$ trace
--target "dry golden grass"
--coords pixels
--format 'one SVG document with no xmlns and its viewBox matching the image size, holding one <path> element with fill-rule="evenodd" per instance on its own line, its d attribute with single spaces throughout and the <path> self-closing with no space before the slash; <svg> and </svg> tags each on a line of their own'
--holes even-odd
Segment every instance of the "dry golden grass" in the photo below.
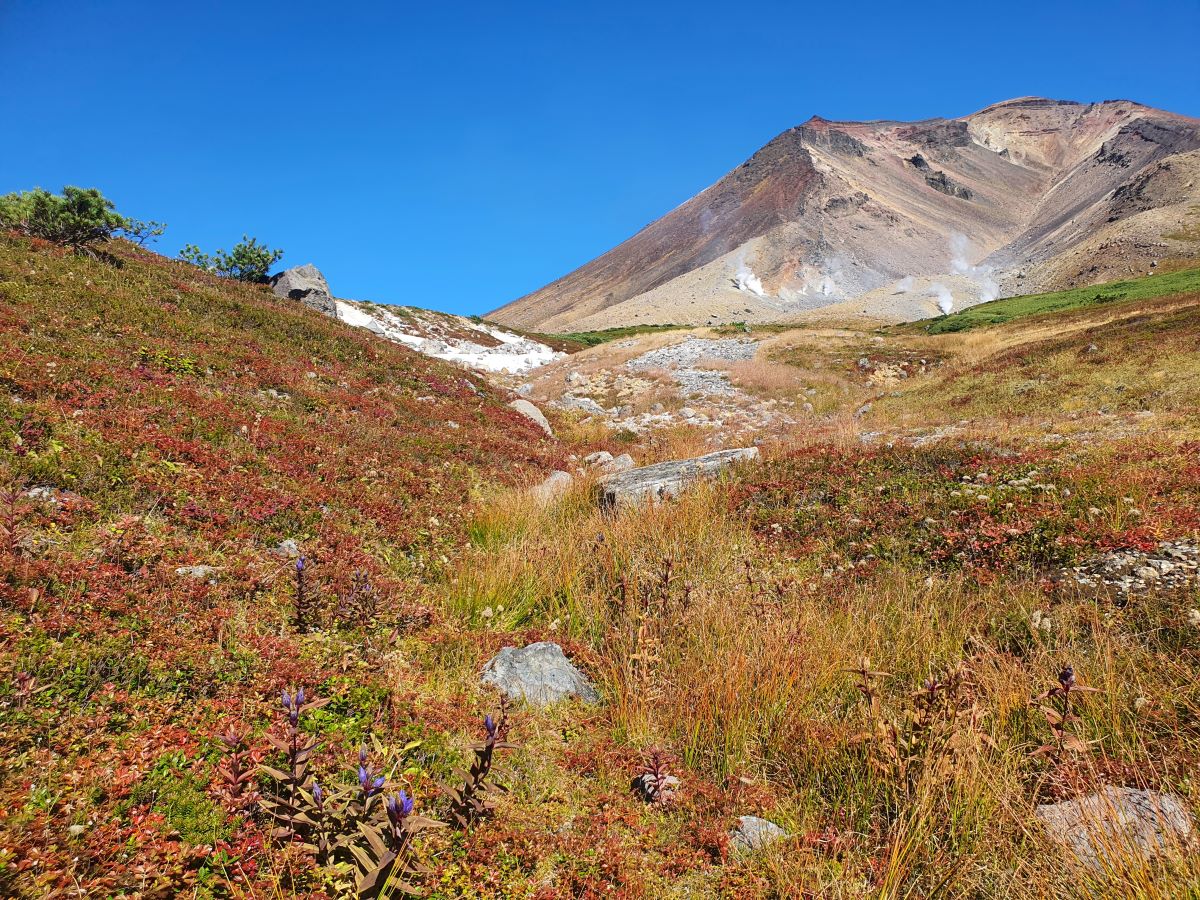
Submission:
<svg viewBox="0 0 1200 900">
<path fill-rule="evenodd" d="M 1200 897 L 1200 861 L 1191 850 L 1151 865 L 1116 847 L 1108 871 L 1092 871 L 1049 842 L 1035 814 L 1037 803 L 1115 782 L 1167 789 L 1196 806 L 1200 791 L 1190 774 L 1200 753 L 1200 698 L 1195 635 L 1179 625 L 1200 596 L 1146 599 L 1129 609 L 1088 593 L 1055 594 L 1032 572 L 1004 571 L 984 577 L 902 556 L 862 569 L 838 569 L 837 521 L 825 537 L 795 553 L 754 531 L 725 483 L 700 485 L 675 502 L 606 517 L 593 506 L 593 480 L 584 477 L 561 503 L 539 508 L 517 493 L 498 494 L 484 505 L 471 531 L 471 549 L 458 560 L 444 587 L 445 609 L 465 629 L 555 637 L 571 645 L 592 669 L 606 702 L 588 726 L 633 755 L 655 746 L 672 751 L 689 777 L 756 797 L 754 807 L 799 836 L 745 862 L 690 871 L 655 895 L 684 897 L 977 898 Z M 819 415 L 768 443 L 767 457 L 823 447 L 858 453 L 865 432 L 954 424 L 954 441 L 1028 445 L 1052 430 L 1091 446 L 1086 478 L 1120 478 L 1115 500 L 1087 512 L 1114 534 L 1138 528 L 1161 488 L 1153 467 L 1117 469 L 1116 459 L 1153 459 L 1196 433 L 1200 370 L 1191 305 L 1176 300 L 1130 316 L 1109 309 L 1072 316 L 1060 334 L 1037 322 L 939 337 L 815 329 L 770 337 L 759 359 L 730 367 L 735 385 L 761 396 L 788 396 L 818 386 Z M 1050 765 L 1032 752 L 1050 738 L 1047 723 L 1031 703 L 1069 663 L 1096 692 L 1082 703 L 1077 732 L 1093 749 Z M 939 720 L 946 744 L 913 738 L 922 682 L 960 672 L 959 713 Z M 640 464 L 710 451 L 704 430 L 680 427 L 641 437 L 630 446 Z M 866 354 L 884 360 L 928 354 L 930 370 L 882 388 L 867 384 L 853 361 Z M 543 760 L 525 770 L 527 796 L 564 798 L 587 807 L 587 792 Z M 878 671 L 876 707 L 860 693 L 853 673 L 865 656 Z M 596 425 L 564 428 L 571 439 L 617 450 L 612 436 Z M 539 746 L 554 751 L 555 730 L 540 718 Z M 1013 389 L 1036 379 L 1031 401 Z M 1115 418 L 1095 412 L 1106 401 L 1119 409 Z M 1137 414 L 1145 409 L 1158 412 L 1157 426 Z"/>
<path fill-rule="evenodd" d="M 1161 651 L 1115 609 L 1085 597 L 1054 606 L 1052 627 L 1040 631 L 1028 623 L 1048 605 L 1043 585 L 1022 575 L 986 581 L 897 561 L 854 578 L 824 577 L 825 549 L 791 558 L 767 545 L 731 507 L 726 485 L 700 485 L 677 501 L 610 518 L 595 509 L 585 480 L 558 506 L 536 509 L 513 495 L 499 496 L 478 518 L 472 554 L 463 559 L 449 586 L 447 605 L 471 627 L 556 633 L 587 646 L 606 702 L 600 719 L 614 741 L 631 748 L 666 747 L 695 775 L 719 784 L 744 783 L 771 792 L 774 818 L 797 835 L 833 834 L 848 845 L 833 858 L 803 842 L 780 846 L 759 858 L 755 870 L 770 888 L 743 896 L 902 897 L 1176 897 L 1200 890 L 1200 863 L 1190 857 L 1151 867 L 1119 853 L 1113 872 L 1091 872 L 1048 843 L 1033 812 L 1051 774 L 1030 756 L 1048 732 L 1029 700 L 1055 682 L 1056 672 L 1069 662 L 1098 693 L 1086 703 L 1079 732 L 1098 750 L 1066 767 L 1078 790 L 1104 782 L 1113 767 L 1149 786 L 1164 784 L 1194 803 L 1200 794 L 1183 774 L 1200 746 L 1190 722 L 1200 715 L 1200 694 L 1192 662 Z M 963 665 L 974 725 L 955 725 L 954 755 L 912 748 L 905 777 L 876 759 L 872 713 L 849 672 L 865 657 L 888 675 L 880 681 L 880 717 L 902 729 L 913 714 L 913 694 L 925 680 Z M 858 447 L 860 422 L 847 415 L 818 435 L 793 434 L 791 447 L 834 440 Z M 712 873 L 688 879 L 688 896 L 718 896 Z M 693 451 L 680 437 L 670 456 Z M 1140 486 L 1131 480 L 1124 488 L 1138 498 Z M 1019 653 L 1006 643 L 1021 634 Z"/>
</svg>

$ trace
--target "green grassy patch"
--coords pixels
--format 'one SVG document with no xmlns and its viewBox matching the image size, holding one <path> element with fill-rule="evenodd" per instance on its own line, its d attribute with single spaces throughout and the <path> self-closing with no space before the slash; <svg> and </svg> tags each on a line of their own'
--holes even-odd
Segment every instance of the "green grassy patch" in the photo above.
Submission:
<svg viewBox="0 0 1200 900">
<path fill-rule="evenodd" d="M 175 751 L 162 756 L 148 775 L 135 789 L 127 805 L 130 809 L 145 805 L 162 816 L 168 829 L 178 832 L 181 841 L 198 846 L 210 844 L 229 838 L 231 828 L 222 809 L 207 796 L 205 784 L 190 771 L 186 757 L 182 752 Z"/>
<path fill-rule="evenodd" d="M 671 324 L 650 324 L 642 325 L 617 327 L 599 330 L 539 336 L 554 339 L 564 340 L 579 344 L 583 348 L 592 347 L 607 342 L 637 335 L 690 328 L 695 326 Z"/>
<path fill-rule="evenodd" d="M 1180 271 L 1056 292 L 1006 298 L 974 306 L 938 319 L 923 328 L 931 335 L 965 331 L 1004 323 L 1027 316 L 1064 311 L 1123 301 L 1149 299 L 1191 291 L 1200 290 L 1200 268 Z"/>
</svg>

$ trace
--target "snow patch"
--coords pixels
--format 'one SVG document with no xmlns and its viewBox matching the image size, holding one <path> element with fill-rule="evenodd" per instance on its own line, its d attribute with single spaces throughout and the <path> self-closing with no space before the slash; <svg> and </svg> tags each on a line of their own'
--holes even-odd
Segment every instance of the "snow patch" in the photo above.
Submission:
<svg viewBox="0 0 1200 900">
<path fill-rule="evenodd" d="M 461 317 L 405 308 L 403 316 L 387 306 L 336 300 L 339 317 L 348 324 L 367 329 L 384 338 L 402 344 L 429 356 L 463 365 L 473 369 L 491 372 L 522 373 L 562 358 L 565 354 L 536 341 L 498 328 Z M 450 332 L 474 331 L 500 342 L 498 346 L 487 346 Z"/>
</svg>

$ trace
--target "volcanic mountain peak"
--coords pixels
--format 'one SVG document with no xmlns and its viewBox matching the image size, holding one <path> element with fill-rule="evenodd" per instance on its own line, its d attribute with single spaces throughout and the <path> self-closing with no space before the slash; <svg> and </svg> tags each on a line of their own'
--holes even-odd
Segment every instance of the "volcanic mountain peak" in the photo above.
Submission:
<svg viewBox="0 0 1200 900">
<path fill-rule="evenodd" d="M 1124 100 L 1091 103 L 1024 97 L 997 103 L 966 116 L 915 121 L 841 122 L 816 116 L 779 134 L 726 176 L 596 260 L 491 314 L 501 323 L 557 331 L 636 324 L 778 319 L 851 299 L 859 310 L 905 318 L 935 313 L 949 292 L 958 306 L 993 298 L 998 291 L 1045 289 L 1104 280 L 1142 270 L 1161 257 L 1200 255 L 1197 243 L 1173 239 L 1200 195 L 1193 174 L 1200 163 L 1200 121 Z"/>
</svg>

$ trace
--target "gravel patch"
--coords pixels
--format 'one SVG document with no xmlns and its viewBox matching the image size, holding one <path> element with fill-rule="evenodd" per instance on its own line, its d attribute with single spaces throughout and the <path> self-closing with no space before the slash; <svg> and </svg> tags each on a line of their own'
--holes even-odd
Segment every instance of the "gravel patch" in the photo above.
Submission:
<svg viewBox="0 0 1200 900">
<path fill-rule="evenodd" d="M 752 359 L 756 354 L 759 341 L 735 338 L 710 340 L 692 336 L 679 343 L 649 351 L 627 362 L 626 367 L 632 371 L 669 370 L 685 395 L 728 396 L 738 393 L 723 372 L 695 368 L 702 361 L 733 362 Z"/>
</svg>

